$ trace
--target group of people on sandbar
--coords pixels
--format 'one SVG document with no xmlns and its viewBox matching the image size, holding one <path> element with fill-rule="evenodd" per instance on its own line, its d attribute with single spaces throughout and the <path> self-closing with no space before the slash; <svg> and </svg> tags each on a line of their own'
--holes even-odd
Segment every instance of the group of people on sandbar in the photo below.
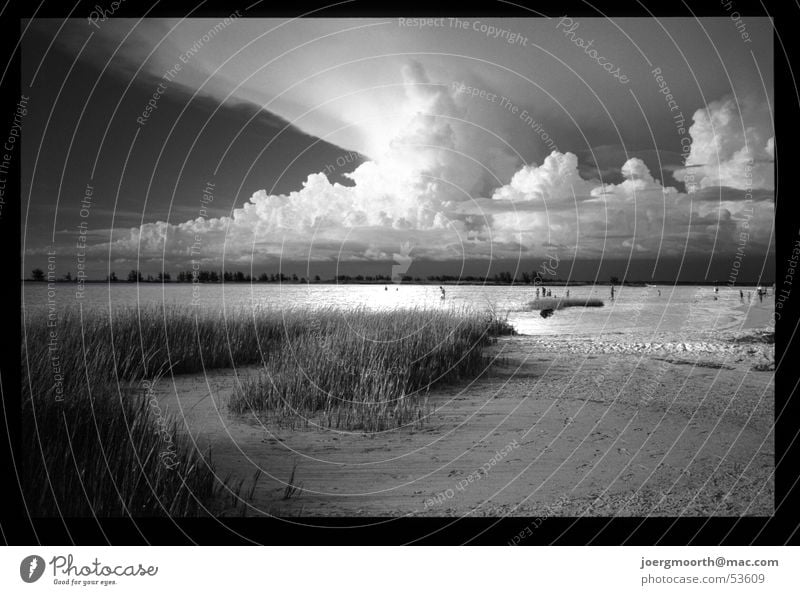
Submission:
<svg viewBox="0 0 800 595">
<path fill-rule="evenodd" d="M 763 302 L 763 298 L 769 296 L 768 289 L 760 286 L 756 288 L 756 292 L 760 302 Z M 744 303 L 744 293 L 742 289 L 739 290 L 740 297 L 740 301 Z M 747 291 L 747 301 L 750 302 L 752 298 L 752 291 Z"/>
</svg>

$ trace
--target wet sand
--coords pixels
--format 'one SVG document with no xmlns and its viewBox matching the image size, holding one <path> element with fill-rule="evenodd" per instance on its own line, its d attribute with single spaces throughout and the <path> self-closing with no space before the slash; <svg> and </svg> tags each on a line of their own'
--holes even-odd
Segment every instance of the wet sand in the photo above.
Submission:
<svg viewBox="0 0 800 595">
<path fill-rule="evenodd" d="M 252 496 L 243 504 L 230 499 L 221 505 L 221 514 L 268 515 L 293 516 L 582 516 L 771 515 L 774 495 L 773 468 L 774 347 L 769 330 L 759 330 L 768 319 L 768 308 L 758 308 L 740 329 L 679 339 L 673 335 L 521 336 L 503 338 L 486 353 L 494 360 L 486 375 L 468 385 L 443 388 L 430 395 L 431 414 L 422 424 L 371 435 L 310 427 L 294 429 L 228 413 L 225 404 L 237 377 L 257 373 L 256 368 L 210 371 L 204 376 L 179 376 L 162 381 L 157 389 L 163 406 L 178 417 L 202 449 L 211 448 L 211 459 L 220 477 L 244 482 L 243 494 Z M 285 489 L 294 468 L 298 491 L 285 500 Z"/>
</svg>

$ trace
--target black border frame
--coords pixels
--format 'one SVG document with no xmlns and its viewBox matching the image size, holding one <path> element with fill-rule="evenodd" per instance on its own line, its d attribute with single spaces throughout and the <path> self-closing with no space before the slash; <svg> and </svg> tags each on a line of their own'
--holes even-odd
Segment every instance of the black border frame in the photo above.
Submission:
<svg viewBox="0 0 800 595">
<path fill-rule="evenodd" d="M 480 518 L 405 518 L 374 525 L 378 519 L 336 518 L 308 518 L 317 528 L 268 518 L 105 519 L 29 519 L 16 486 L 12 455 L 18 447 L 21 325 L 12 319 L 2 335 L 3 352 L 0 371 L 0 424 L 7 436 L 0 439 L 3 485 L 7 499 L 0 509 L 0 539 L 8 544 L 21 545 L 214 545 L 469 544 L 505 544 L 531 523 L 529 518 L 484 519 Z M 800 502 L 800 476 L 791 464 L 800 454 L 800 405 L 795 397 L 800 379 L 795 358 L 799 317 L 799 286 L 789 296 L 776 329 L 776 361 L 784 360 L 775 377 L 776 508 L 774 517 L 724 517 L 640 518 L 630 517 L 573 519 L 558 517 L 547 518 L 523 543 L 527 545 L 751 545 L 800 544 L 800 515 L 795 504 Z M 315 17 L 476 16 L 532 17 L 536 14 L 554 16 L 728 16 L 721 3 L 704 0 L 660 2 L 656 0 L 589 2 L 574 0 L 543 2 L 528 0 L 529 6 L 504 0 L 464 1 L 443 0 L 433 5 L 419 0 L 393 5 L 351 0 L 323 8 Z M 786 130 L 787 143 L 781 143 L 782 134 L 775 135 L 784 163 L 793 163 L 791 125 L 800 115 L 800 95 L 790 63 L 800 55 L 794 23 L 800 16 L 800 6 L 785 1 L 732 0 L 743 16 L 772 16 L 774 25 L 776 130 Z M 0 18 L 4 34 L 0 38 L 5 63 L 9 64 L 7 77 L 1 81 L 4 122 L 13 113 L 20 94 L 20 19 L 47 17 L 65 18 L 76 4 L 45 0 L 40 4 L 8 6 Z M 800 223 L 796 218 L 788 175 L 780 177 L 776 150 L 776 265 L 781 271 L 794 241 L 800 240 Z M 8 196 L 20 195 L 18 158 L 16 158 L 0 221 L 0 237 L 4 255 L 21 255 L 20 202 L 8 201 Z M 113 16 L 138 17 L 148 9 L 153 17 L 180 16 L 200 2 L 151 1 L 125 0 Z M 245 17 L 296 16 L 320 8 L 327 3 L 300 0 L 278 5 L 266 1 L 246 11 Z M 225 16 L 249 2 L 206 0 L 195 16 Z M 7 311 L 20 312 L 19 274 L 6 274 Z M 95 1 L 79 1 L 72 18 L 85 18 L 94 8 Z M 783 274 L 776 275 L 776 291 L 784 288 Z"/>
</svg>

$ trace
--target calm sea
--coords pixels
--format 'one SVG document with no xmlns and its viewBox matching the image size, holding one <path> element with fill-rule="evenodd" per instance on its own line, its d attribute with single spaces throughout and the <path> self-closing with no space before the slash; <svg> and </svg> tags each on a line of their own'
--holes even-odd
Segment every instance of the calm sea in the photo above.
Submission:
<svg viewBox="0 0 800 595">
<path fill-rule="evenodd" d="M 617 287 L 615 299 L 611 302 L 609 286 L 569 287 L 571 298 L 596 297 L 606 302 L 604 307 L 562 309 L 545 320 L 537 312 L 525 311 L 526 304 L 535 298 L 535 288 L 528 286 L 445 286 L 446 294 L 443 301 L 438 286 L 405 284 L 375 285 L 227 284 L 202 284 L 193 288 L 191 284 L 148 284 L 134 285 L 120 284 L 86 284 L 83 299 L 76 299 L 75 285 L 57 284 L 54 302 L 58 311 L 82 304 L 84 311 L 113 307 L 161 304 L 181 304 L 228 311 L 252 306 L 287 307 L 313 307 L 329 306 L 341 308 L 365 307 L 372 309 L 467 307 L 494 310 L 507 317 L 521 334 L 571 334 L 585 336 L 602 334 L 672 332 L 688 333 L 766 326 L 774 307 L 772 295 L 760 302 L 752 288 L 744 289 L 744 300 L 740 300 L 739 289 L 723 287 L 715 295 L 713 287 Z M 24 283 L 22 301 L 27 316 L 44 315 L 48 300 L 46 283 Z M 553 287 L 553 296 L 565 296 L 566 288 Z"/>
</svg>

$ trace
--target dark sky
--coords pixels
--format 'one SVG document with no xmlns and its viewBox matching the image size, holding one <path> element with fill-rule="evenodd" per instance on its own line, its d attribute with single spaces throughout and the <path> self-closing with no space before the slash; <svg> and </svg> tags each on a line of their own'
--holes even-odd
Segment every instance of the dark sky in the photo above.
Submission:
<svg viewBox="0 0 800 595">
<path fill-rule="evenodd" d="M 276 115 L 247 103 L 232 101 L 223 105 L 206 96 L 191 97 L 190 91 L 177 85 L 167 87 L 143 126 L 137 122 L 159 81 L 146 73 L 130 80 L 111 66 L 99 77 L 100 70 L 93 61 L 74 61 L 75 56 L 57 44 L 50 49 L 30 91 L 29 107 L 24 126 L 23 204 L 31 197 L 24 224 L 32 247 L 52 243 L 52 234 L 70 233 L 81 220 L 80 207 L 88 184 L 94 188 L 91 210 L 91 233 L 107 239 L 110 226 L 125 228 L 156 220 L 178 222 L 197 217 L 207 182 L 215 183 L 216 190 L 213 203 L 205 203 L 209 216 L 224 216 L 251 195 L 247 188 L 274 188 L 277 193 L 297 188 L 307 175 L 306 162 L 332 166 L 333 180 L 348 183 L 339 175 L 361 162 L 360 156 L 301 132 Z M 34 72 L 51 40 L 51 27 L 34 27 L 24 43 L 24 73 Z M 347 160 L 346 167 L 337 167 L 337 161 Z M 96 88 L 87 102 L 88 92 L 96 83 Z M 302 152 L 299 162 L 291 163 Z M 36 177 L 31 179 L 36 164 Z"/>
</svg>

